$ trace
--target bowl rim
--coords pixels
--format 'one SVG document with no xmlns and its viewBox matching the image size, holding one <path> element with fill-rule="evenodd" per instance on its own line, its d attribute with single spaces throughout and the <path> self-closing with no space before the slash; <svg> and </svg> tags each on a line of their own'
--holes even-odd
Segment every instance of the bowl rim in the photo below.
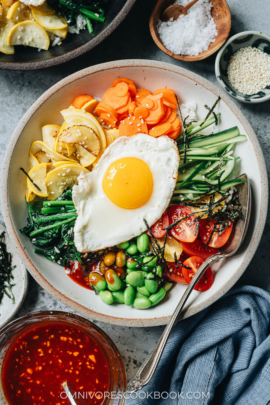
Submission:
<svg viewBox="0 0 270 405">
<path fill-rule="evenodd" d="M 136 1 L 137 0 L 126 0 L 124 5 L 120 11 L 108 25 L 97 35 L 88 41 L 84 44 L 62 55 L 54 57 L 50 59 L 40 61 L 32 62 L 0 62 L 0 69 L 5 70 L 17 70 L 17 71 L 42 69 L 68 62 L 73 59 L 80 56 L 94 48 L 110 35 L 120 24 L 125 18 L 128 14 L 132 8 Z"/>
<path fill-rule="evenodd" d="M 215 73 L 218 83 L 222 88 L 229 96 L 234 98 L 239 101 L 250 104 L 252 103 L 255 104 L 261 103 L 269 100 L 270 98 L 270 94 L 259 99 L 250 99 L 248 102 L 243 96 L 237 95 L 235 96 L 227 91 L 225 84 L 221 76 L 220 71 L 220 63 L 221 57 L 227 46 L 237 38 L 242 37 L 240 36 L 254 34 L 266 39 L 270 42 L 270 36 L 267 34 L 261 32 L 261 31 L 250 30 L 248 31 L 243 31 L 234 35 L 228 39 L 226 43 L 224 45 L 219 51 L 216 57 L 215 62 Z"/>
<path fill-rule="evenodd" d="M 13 152 L 22 132 L 27 124 L 38 109 L 53 95 L 61 89 L 78 80 L 95 73 L 113 70 L 120 71 L 121 68 L 148 68 L 157 69 L 178 74 L 187 78 L 200 85 L 213 93 L 216 97 L 220 96 L 233 113 L 240 121 L 249 137 L 258 161 L 262 185 L 261 192 L 261 202 L 258 222 L 256 226 L 249 246 L 240 265 L 232 277 L 217 292 L 202 303 L 187 309 L 183 315 L 183 319 L 193 315 L 209 306 L 226 293 L 237 281 L 246 269 L 256 251 L 262 236 L 267 217 L 268 201 L 268 179 L 265 161 L 260 144 L 250 124 L 240 109 L 226 93 L 206 79 L 196 74 L 185 69 L 172 64 L 148 60 L 140 60 L 134 59 L 109 62 L 93 66 L 77 72 L 67 77 L 56 84 L 46 91 L 29 109 L 19 122 L 12 136 L 7 148 L 5 155 L 2 169 L 1 188 L 1 200 L 4 218 L 9 235 L 14 244 L 18 254 L 28 270 L 39 284 L 53 296 L 63 303 L 82 315 L 95 320 L 116 325 L 132 327 L 146 327 L 163 325 L 169 322 L 171 316 L 165 316 L 157 318 L 135 319 L 124 318 L 105 315 L 91 310 L 67 297 L 54 288 L 39 272 L 27 255 L 19 240 L 13 223 L 11 217 L 9 206 L 9 175 Z"/>
</svg>

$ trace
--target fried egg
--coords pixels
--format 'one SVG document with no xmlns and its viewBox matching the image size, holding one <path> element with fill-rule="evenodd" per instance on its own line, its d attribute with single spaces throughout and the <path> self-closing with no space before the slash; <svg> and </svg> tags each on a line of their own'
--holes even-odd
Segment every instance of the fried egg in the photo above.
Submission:
<svg viewBox="0 0 270 405">
<path fill-rule="evenodd" d="M 79 252 L 89 252 L 116 245 L 137 236 L 146 231 L 145 219 L 150 227 L 158 220 L 166 209 L 170 201 L 178 177 L 179 155 L 175 142 L 166 136 L 155 138 L 142 133 L 132 137 L 121 137 L 115 140 L 106 150 L 92 172 L 79 176 L 78 185 L 73 187 L 73 199 L 78 215 L 75 225 L 74 234 L 75 246 Z"/>
</svg>

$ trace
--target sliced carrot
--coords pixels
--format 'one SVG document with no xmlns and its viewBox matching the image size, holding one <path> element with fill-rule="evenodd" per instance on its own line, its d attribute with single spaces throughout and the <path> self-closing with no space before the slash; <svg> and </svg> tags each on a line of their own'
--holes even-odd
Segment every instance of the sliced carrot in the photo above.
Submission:
<svg viewBox="0 0 270 405">
<path fill-rule="evenodd" d="M 95 110 L 95 113 L 99 116 L 104 113 L 107 114 L 113 114 L 117 119 L 118 114 L 117 114 L 116 110 L 109 105 L 103 102 L 100 102 L 97 106 Z"/>
<path fill-rule="evenodd" d="M 124 82 L 122 82 L 118 83 L 115 87 L 115 93 L 118 97 L 122 97 L 126 96 L 129 90 L 129 89 L 128 85 Z"/>
<path fill-rule="evenodd" d="M 179 136 L 181 132 L 181 128 L 179 128 L 176 130 L 168 133 L 167 136 L 171 138 L 171 139 L 175 139 L 179 137 L 177 136 Z"/>
<path fill-rule="evenodd" d="M 131 101 L 129 93 L 128 94 L 128 100 L 126 104 L 127 105 L 122 106 L 122 107 L 117 109 L 118 114 L 122 114 L 126 112 L 128 112 L 129 108 L 129 105 Z"/>
<path fill-rule="evenodd" d="M 115 109 L 116 110 L 117 110 L 125 106 L 128 102 L 130 97 L 129 93 L 122 97 L 117 96 L 115 91 L 115 87 L 107 89 L 103 96 L 102 101 L 103 102 L 109 105 Z M 120 110 L 119 113 L 121 113 Z"/>
<path fill-rule="evenodd" d="M 73 99 L 72 104 L 75 108 L 80 109 L 82 108 L 84 104 L 85 104 L 89 101 L 93 100 L 93 97 L 90 95 L 86 94 L 82 94 L 77 96 Z"/>
<path fill-rule="evenodd" d="M 132 80 L 125 78 L 121 77 L 117 79 L 112 83 L 111 87 L 114 87 L 119 83 L 123 82 L 127 84 L 129 89 L 130 94 L 132 98 L 136 96 L 137 91 L 136 86 Z"/>
<path fill-rule="evenodd" d="M 155 101 L 156 101 L 162 98 L 163 97 L 162 94 L 157 94 L 155 95 L 148 95 L 147 98 L 152 100 Z"/>
<path fill-rule="evenodd" d="M 135 97 L 137 93 L 137 89 L 134 83 L 128 85 L 129 89 L 129 92 L 132 98 L 133 98 Z"/>
<path fill-rule="evenodd" d="M 160 124 L 168 121 L 169 116 L 170 117 L 172 110 L 171 108 L 166 106 L 165 104 L 164 106 L 164 115 L 161 121 L 159 122 Z"/>
<path fill-rule="evenodd" d="M 149 113 L 148 109 L 144 107 L 136 107 L 134 113 L 135 117 L 140 119 L 143 118 L 143 119 L 147 117 Z"/>
<path fill-rule="evenodd" d="M 129 115 L 128 111 L 122 114 L 118 114 L 118 121 L 121 122 L 121 121 L 126 119 Z"/>
<path fill-rule="evenodd" d="M 178 107 L 175 92 L 171 89 L 164 88 L 162 89 L 156 90 L 153 94 L 155 95 L 162 94 L 162 96 L 164 104 L 171 108 L 177 109 L 176 108 Z"/>
<path fill-rule="evenodd" d="M 110 114 L 107 114 L 103 113 L 100 115 L 100 119 L 108 126 L 112 128 L 116 127 L 117 122 L 117 118 L 114 116 Z"/>
<path fill-rule="evenodd" d="M 154 101 L 148 98 L 145 98 L 141 100 L 141 106 L 146 108 L 149 109 L 153 109 L 155 104 Z"/>
<path fill-rule="evenodd" d="M 131 101 L 129 105 L 129 112 L 128 110 L 129 114 L 134 115 L 134 110 L 135 112 L 136 105 L 135 101 Z"/>
<path fill-rule="evenodd" d="M 177 111 L 175 109 L 171 109 L 171 114 L 169 118 L 168 117 L 168 121 L 172 123 L 175 119 L 177 115 Z"/>
<path fill-rule="evenodd" d="M 153 136 L 154 137 L 158 137 L 164 135 L 165 135 L 171 131 L 172 127 L 171 123 L 167 122 L 165 122 L 165 123 L 154 126 L 153 128 L 149 130 L 149 135 Z"/>
<path fill-rule="evenodd" d="M 152 93 L 146 89 L 142 88 L 144 89 L 141 89 L 137 92 L 136 97 L 136 103 L 140 104 L 137 106 L 140 106 L 142 100 L 148 96 L 148 95 L 152 95 Z"/>
<path fill-rule="evenodd" d="M 129 117 L 120 123 L 119 128 L 119 136 L 130 136 L 134 135 L 138 133 L 144 133 L 148 134 L 148 129 L 146 123 L 142 123 L 140 119 L 133 117 Z"/>
<path fill-rule="evenodd" d="M 159 123 L 159 121 L 163 118 L 164 114 L 164 109 L 162 99 L 160 99 L 156 101 L 156 108 L 154 109 L 149 110 L 149 114 L 145 119 L 146 123 L 150 125 L 155 125 Z"/>
<path fill-rule="evenodd" d="M 181 130 L 182 126 L 182 125 L 180 120 L 177 116 L 174 121 L 171 123 L 172 129 L 172 131 L 176 130 L 180 128 Z"/>
</svg>

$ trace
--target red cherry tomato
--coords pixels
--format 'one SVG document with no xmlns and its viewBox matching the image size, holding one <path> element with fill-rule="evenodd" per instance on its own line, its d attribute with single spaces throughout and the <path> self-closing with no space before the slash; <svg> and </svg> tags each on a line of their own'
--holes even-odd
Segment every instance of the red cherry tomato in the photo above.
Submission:
<svg viewBox="0 0 270 405">
<path fill-rule="evenodd" d="M 230 222 L 230 226 L 223 231 L 220 236 L 218 231 L 214 232 L 211 238 L 211 240 L 208 244 L 209 247 L 215 248 L 219 248 L 223 246 L 228 240 L 231 234 L 233 227 L 233 226 L 232 222 Z M 200 221 L 200 235 L 202 240 L 206 245 L 210 237 L 216 221 L 213 220 L 203 219 L 201 220 Z M 220 225 L 218 225 L 218 230 L 220 227 Z"/>
<path fill-rule="evenodd" d="M 162 238 L 166 233 L 165 227 L 169 226 L 169 218 L 166 212 L 165 212 L 159 220 L 153 225 L 150 227 L 152 233 L 155 238 Z M 147 232 L 147 233 L 150 237 L 150 233 Z"/>
<path fill-rule="evenodd" d="M 182 267 L 182 272 L 184 277 L 188 284 L 190 283 L 194 275 L 204 261 L 205 260 L 200 257 L 196 256 L 193 256 L 189 258 L 183 263 L 186 267 Z M 214 279 L 212 271 L 210 267 L 209 266 L 196 285 L 194 289 L 201 292 L 207 291 L 213 284 Z M 185 268 L 187 267 L 191 268 L 189 269 Z"/>
<path fill-rule="evenodd" d="M 189 256 L 198 256 L 205 260 L 209 257 L 217 253 L 218 253 L 218 249 L 215 249 L 211 247 L 207 246 L 198 238 L 192 243 L 189 243 L 181 242 L 182 248 L 183 246 L 183 251 Z"/>
<path fill-rule="evenodd" d="M 188 218 L 180 222 L 173 228 L 172 228 L 170 232 L 172 236 L 180 241 L 184 242 L 188 242 L 190 243 L 194 242 L 197 237 L 196 232 L 196 219 L 195 215 L 191 215 L 192 211 L 186 207 L 177 205 L 175 205 L 170 208 L 168 212 L 169 220 L 170 224 L 175 222 L 182 218 L 189 216 Z"/>
<path fill-rule="evenodd" d="M 167 277 L 174 281 L 178 283 L 187 284 L 187 282 L 183 275 L 181 266 L 178 267 L 180 268 L 176 268 L 175 264 L 172 262 L 167 262 L 167 267 L 169 268 L 169 272 L 165 266 L 165 272 Z"/>
</svg>

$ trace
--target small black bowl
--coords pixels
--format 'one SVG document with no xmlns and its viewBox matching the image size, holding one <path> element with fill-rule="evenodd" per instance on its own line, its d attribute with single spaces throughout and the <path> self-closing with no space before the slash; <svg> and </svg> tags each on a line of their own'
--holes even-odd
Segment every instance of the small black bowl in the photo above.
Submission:
<svg viewBox="0 0 270 405">
<path fill-rule="evenodd" d="M 35 48 L 18 46 L 15 47 L 15 54 L 11 55 L 6 55 L 0 52 L 0 69 L 17 70 L 32 70 L 45 68 L 63 63 L 81 55 L 90 50 L 104 40 L 107 36 L 111 34 L 124 19 L 130 11 L 136 0 L 114 0 L 109 2 L 108 9 L 106 15 L 106 19 L 104 23 L 99 23 L 95 25 L 95 35 L 90 35 L 86 29 L 81 31 L 79 34 L 68 34 L 67 38 L 63 41 L 62 45 L 58 46 L 50 47 L 48 51 L 39 51 Z"/>
</svg>

